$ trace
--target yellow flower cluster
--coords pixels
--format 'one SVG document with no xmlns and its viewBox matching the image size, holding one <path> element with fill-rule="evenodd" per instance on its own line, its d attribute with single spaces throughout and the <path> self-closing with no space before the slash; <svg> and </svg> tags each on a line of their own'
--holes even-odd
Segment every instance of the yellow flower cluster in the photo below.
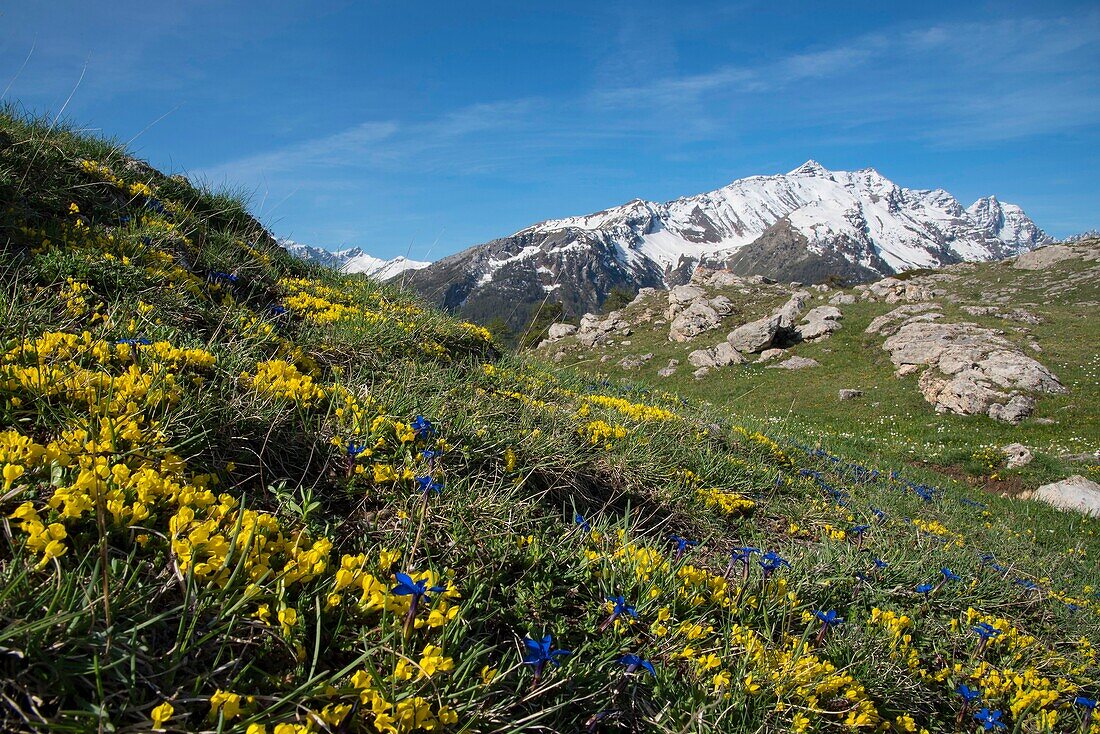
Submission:
<svg viewBox="0 0 1100 734">
<path fill-rule="evenodd" d="M 351 677 L 351 685 L 358 694 L 361 705 L 373 715 L 373 727 L 380 734 L 403 734 L 416 731 L 437 731 L 441 728 L 458 722 L 457 712 L 445 705 L 434 708 L 428 700 L 420 696 L 409 697 L 399 701 L 388 700 L 385 691 L 379 688 L 368 671 L 360 670 Z M 424 650 L 419 667 L 422 675 L 426 677 L 438 672 L 444 672 L 439 666 L 448 663 L 451 658 L 443 658 L 438 647 L 429 644 Z M 411 672 L 407 672 L 408 660 L 402 659 L 398 664 L 399 673 L 395 672 L 395 678 L 401 681 L 406 673 L 411 677 Z M 425 662 L 433 668 L 432 673 L 426 673 Z"/>
<path fill-rule="evenodd" d="M 207 504 L 209 497 L 203 497 L 193 505 L 183 504 L 169 520 L 171 546 L 181 572 L 193 574 L 195 578 L 225 587 L 238 564 L 249 582 L 258 582 L 271 579 L 283 586 L 308 582 L 325 572 L 332 544 L 326 537 L 312 542 L 304 532 L 284 533 L 275 516 L 250 510 L 239 510 L 237 500 L 223 493 L 215 503 Z"/>
<path fill-rule="evenodd" d="M 735 493 L 715 488 L 704 488 L 696 491 L 696 495 L 703 503 L 705 507 L 718 510 L 723 513 L 730 516 L 739 516 L 751 512 L 755 506 L 754 501 Z"/>
<path fill-rule="evenodd" d="M 740 426 L 732 426 L 731 431 L 750 442 L 758 445 L 766 449 L 772 454 L 773 458 L 778 465 L 788 467 L 793 466 L 793 462 L 774 440 L 759 432 L 749 430 Z"/>
<path fill-rule="evenodd" d="M 672 420 L 679 417 L 674 413 L 658 407 L 635 403 L 619 398 L 601 395 L 591 395 L 584 398 L 584 402 L 591 405 L 595 405 L 614 410 L 626 417 L 636 421 L 659 421 Z"/>
<path fill-rule="evenodd" d="M 627 430 L 621 425 L 613 425 L 601 420 L 592 421 L 577 429 L 579 435 L 592 445 L 604 444 L 605 448 L 610 449 L 612 439 L 620 439 L 627 436 Z"/>
<path fill-rule="evenodd" d="M 240 377 L 256 394 L 284 399 L 304 407 L 310 407 L 317 401 L 324 398 L 326 392 L 320 387 L 315 385 L 311 376 L 301 373 L 295 365 L 283 360 L 271 360 L 257 363 L 254 375 L 244 371 Z"/>
<path fill-rule="evenodd" d="M 83 160 L 80 165 L 83 171 L 113 185 L 117 188 L 128 193 L 132 196 L 141 196 L 151 197 L 155 194 L 149 185 L 140 182 L 128 184 L 113 173 L 110 168 L 100 162 L 89 160 Z"/>
<path fill-rule="evenodd" d="M 127 343 L 114 344 L 95 338 L 86 331 L 79 335 L 60 332 L 47 332 L 35 338 L 26 340 L 0 357 L 0 392 L 25 393 L 38 397 L 59 398 L 85 405 L 94 412 L 115 415 L 136 413 L 140 409 L 175 403 L 181 395 L 177 386 L 177 372 L 183 370 L 201 371 L 212 367 L 216 361 L 213 355 L 201 349 L 179 349 L 166 342 L 134 347 Z M 112 367 L 121 373 L 112 374 Z"/>
<path fill-rule="evenodd" d="M 90 286 L 86 283 L 81 282 L 69 277 L 66 281 L 66 285 L 60 293 L 65 300 L 65 308 L 70 315 L 78 318 L 84 316 L 93 310 L 87 299 L 92 295 Z"/>
<path fill-rule="evenodd" d="M 961 535 L 953 532 L 937 520 L 925 520 L 918 518 L 914 518 L 911 523 L 921 532 L 932 535 L 952 541 L 959 547 L 963 547 L 965 538 Z"/>
<path fill-rule="evenodd" d="M 20 521 L 20 528 L 27 536 L 27 546 L 34 554 L 41 554 L 41 558 L 37 568 L 42 568 L 53 559 L 59 557 L 65 553 L 67 549 L 63 541 L 68 534 L 63 524 L 55 522 L 47 525 L 41 518 L 35 509 L 33 503 L 28 501 L 20 505 L 9 517 Z"/>
</svg>

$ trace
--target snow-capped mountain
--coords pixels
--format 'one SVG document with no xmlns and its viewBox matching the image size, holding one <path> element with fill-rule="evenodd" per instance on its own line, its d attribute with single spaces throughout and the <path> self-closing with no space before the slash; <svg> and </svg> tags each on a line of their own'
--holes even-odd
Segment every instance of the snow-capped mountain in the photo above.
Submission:
<svg viewBox="0 0 1100 734">
<path fill-rule="evenodd" d="M 371 256 L 358 247 L 337 251 L 333 251 L 288 240 L 281 240 L 281 244 L 289 252 L 300 259 L 325 265 L 349 273 L 361 273 L 378 280 L 388 280 L 404 272 L 428 267 L 429 262 L 411 260 L 402 256 L 387 260 Z"/>
<path fill-rule="evenodd" d="M 967 214 L 989 234 L 1008 244 L 1029 249 L 1054 241 L 1037 227 L 1019 206 L 1000 202 L 995 195 L 979 199 L 967 209 Z"/>
<path fill-rule="evenodd" d="M 668 287 L 686 280 L 696 266 L 725 267 L 742 274 L 758 274 L 782 280 L 820 282 L 829 279 L 864 281 L 909 269 L 933 267 L 954 262 L 993 260 L 1013 255 L 1051 240 L 1016 206 L 988 197 L 967 208 L 946 191 L 902 188 L 871 168 L 850 172 L 829 170 L 811 160 L 786 174 L 743 178 L 715 191 L 662 203 L 637 200 L 593 214 L 546 221 L 443 259 L 410 276 L 410 284 L 441 305 L 477 321 L 503 316 L 513 327 L 522 325 L 532 308 L 547 299 L 561 302 L 569 316 L 597 309 L 613 288 Z"/>
<path fill-rule="evenodd" d="M 1062 243 L 1068 244 L 1095 239 L 1100 239 L 1100 230 L 1090 229 L 1090 230 L 1065 237 L 1059 241 Z"/>
</svg>

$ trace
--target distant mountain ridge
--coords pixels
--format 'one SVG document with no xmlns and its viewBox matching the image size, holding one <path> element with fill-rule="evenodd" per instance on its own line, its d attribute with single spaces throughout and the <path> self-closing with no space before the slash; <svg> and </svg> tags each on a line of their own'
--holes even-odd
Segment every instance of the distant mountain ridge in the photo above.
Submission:
<svg viewBox="0 0 1100 734">
<path fill-rule="evenodd" d="M 325 265 L 347 273 L 360 273 L 379 280 L 388 280 L 404 272 L 427 267 L 429 262 L 411 260 L 402 256 L 396 257 L 388 260 L 371 256 L 358 247 L 333 251 L 288 240 L 281 240 L 280 244 L 289 252 L 300 259 Z"/>
<path fill-rule="evenodd" d="M 944 189 L 920 190 L 901 187 L 871 168 L 851 172 L 832 171 L 811 160 L 786 174 L 748 177 L 711 192 L 660 203 L 638 199 L 594 214 L 546 221 L 442 259 L 410 275 L 409 284 L 435 303 L 478 322 L 501 316 L 512 326 L 522 326 L 532 310 L 545 300 L 559 301 L 570 316 L 598 310 L 613 289 L 664 288 L 685 282 L 697 266 L 728 269 L 743 275 L 761 275 L 781 280 L 862 282 L 910 269 L 934 267 L 960 261 L 986 261 L 1008 257 L 1052 241 L 1019 207 L 988 196 L 966 208 Z"/>
</svg>

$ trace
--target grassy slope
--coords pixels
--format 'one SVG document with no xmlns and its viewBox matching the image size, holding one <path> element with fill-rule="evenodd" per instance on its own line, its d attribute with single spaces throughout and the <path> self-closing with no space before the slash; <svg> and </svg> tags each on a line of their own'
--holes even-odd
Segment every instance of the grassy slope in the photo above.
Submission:
<svg viewBox="0 0 1100 734">
<path fill-rule="evenodd" d="M 1067 460 L 1065 456 L 1088 454 L 1100 448 L 1100 426 L 1095 407 L 1100 401 L 1100 357 L 1095 346 L 1100 335 L 1093 312 L 1100 299 L 1100 283 L 1086 282 L 1051 299 L 1049 287 L 1084 266 L 1080 261 L 1068 261 L 1043 272 L 1016 270 L 1007 263 L 982 264 L 944 287 L 959 298 L 957 306 L 941 299 L 945 321 L 969 321 L 1001 331 L 1054 371 L 1070 390 L 1067 395 L 1041 396 L 1034 417 L 1015 427 L 986 418 L 936 414 L 919 393 L 916 377 L 896 378 L 881 336 L 863 333 L 872 318 L 892 310 L 896 304 L 861 302 L 843 307 L 843 329 L 824 341 L 796 346 L 790 353 L 815 358 L 822 367 L 798 371 L 777 370 L 751 364 L 718 370 L 697 381 L 684 357 L 690 350 L 712 346 L 733 326 L 768 312 L 783 300 L 770 296 L 744 304 L 742 312 L 727 318 L 728 327 L 703 334 L 683 345 L 667 341 L 667 325 L 641 324 L 621 343 L 594 350 L 569 348 L 562 363 L 604 376 L 628 377 L 642 384 L 706 401 L 774 434 L 800 441 L 820 442 L 831 450 L 897 466 L 921 465 L 948 471 L 992 492 L 1014 492 L 1077 473 L 1100 477 L 1097 461 Z M 962 312 L 958 304 L 988 304 L 987 294 L 1004 293 L 1011 299 L 1004 309 L 1022 306 L 1042 317 L 1043 323 L 1034 326 Z M 998 448 L 1017 441 L 1035 450 L 1036 460 L 1026 468 L 1007 470 Z M 614 365 L 624 356 L 653 353 L 655 359 L 637 371 L 627 372 Z M 634 314 L 648 308 L 661 314 L 667 305 L 665 294 L 659 293 L 630 308 Z M 674 377 L 660 378 L 655 374 L 673 357 L 683 362 Z M 837 390 L 856 387 L 866 393 L 859 400 L 839 401 Z M 1040 354 L 1025 348 L 1031 338 L 1043 348 Z M 731 291 L 715 290 L 745 302 L 747 296 Z M 547 354 L 561 349 L 561 343 L 548 348 Z M 1033 418 L 1051 419 L 1049 426 Z M 1025 325 L 1030 335 L 1015 330 Z"/>
<path fill-rule="evenodd" d="M 499 355 L 480 330 L 424 308 L 409 296 L 362 279 L 309 268 L 288 258 L 236 202 L 138 166 L 113 146 L 4 114 L 0 124 L 0 464 L 5 481 L 0 500 L 0 725 L 4 730 L 301 732 L 306 731 L 571 731 L 952 730 L 961 704 L 955 685 L 969 683 L 1018 731 L 1079 731 L 1083 712 L 1071 699 L 1096 693 L 1100 613 L 1097 522 L 979 495 L 899 465 L 878 471 L 741 428 L 729 410 L 563 371 L 553 374 L 524 359 Z M 745 544 L 779 552 L 789 563 L 766 578 L 760 563 L 730 564 L 730 550 Z M 521 662 L 527 634 L 572 651 L 544 669 Z M 394 572 L 441 589 L 413 606 Z M 815 612 L 829 610 L 847 619 L 820 637 Z M 981 619 L 997 627 L 997 637 L 983 646 L 971 629 Z M 610 624 L 608 598 L 620 595 L 633 608 Z M 635 653 L 654 665 L 654 675 L 624 666 L 623 655 Z M 677 553 L 670 534 L 699 541 Z M 962 578 L 939 584 L 941 566 Z M 979 558 L 994 551 L 998 569 Z"/>
</svg>

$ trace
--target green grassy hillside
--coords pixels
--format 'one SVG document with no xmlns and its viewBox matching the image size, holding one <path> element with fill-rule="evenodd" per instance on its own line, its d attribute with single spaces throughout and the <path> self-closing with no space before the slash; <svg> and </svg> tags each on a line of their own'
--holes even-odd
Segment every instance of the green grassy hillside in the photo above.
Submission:
<svg viewBox="0 0 1100 734">
<path fill-rule="evenodd" d="M 878 464 L 746 428 L 735 412 L 677 395 L 599 380 L 498 352 L 485 331 L 427 309 L 410 295 L 364 279 L 308 267 L 289 258 L 238 202 L 150 170 L 113 145 L 7 113 L 0 115 L 0 579 L 0 728 L 6 731 L 380 732 L 631 731 L 1017 731 L 1100 732 L 1086 704 L 1100 693 L 1100 541 L 1097 521 L 984 495 L 907 464 Z"/>
</svg>

